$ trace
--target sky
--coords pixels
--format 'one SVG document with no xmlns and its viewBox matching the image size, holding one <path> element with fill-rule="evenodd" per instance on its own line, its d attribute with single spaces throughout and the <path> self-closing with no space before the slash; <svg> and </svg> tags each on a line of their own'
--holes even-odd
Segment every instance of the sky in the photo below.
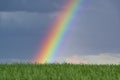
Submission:
<svg viewBox="0 0 120 80">
<path fill-rule="evenodd" d="M 78 7 L 81 7 L 76 15 L 74 24 L 73 22 L 71 28 L 68 28 L 66 37 L 63 41 L 60 47 L 58 52 L 54 55 L 53 62 L 64 62 L 77 63 L 108 64 L 116 64 L 120 63 L 120 35 L 119 37 L 120 31 L 120 0 L 83 0 L 83 3 Z M 41 42 L 51 27 L 50 26 L 53 22 L 55 18 L 61 15 L 60 10 L 64 9 L 65 4 L 70 0 L 0 0 L 0 62 L 23 62 L 28 61 L 28 62 L 32 61 L 41 43 Z"/>
</svg>

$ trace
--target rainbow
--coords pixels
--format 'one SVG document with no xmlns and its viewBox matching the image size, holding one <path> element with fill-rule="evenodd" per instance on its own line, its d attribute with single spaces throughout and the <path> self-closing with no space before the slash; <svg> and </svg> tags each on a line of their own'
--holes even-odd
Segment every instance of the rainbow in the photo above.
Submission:
<svg viewBox="0 0 120 80">
<path fill-rule="evenodd" d="M 82 0 L 68 0 L 68 4 L 67 2 L 63 10 L 60 11 L 60 14 L 57 18 L 53 23 L 51 26 L 51 27 L 50 31 L 49 31 L 47 36 L 44 38 L 42 43 L 43 43 L 40 47 L 38 51 L 36 57 L 35 55 L 34 62 L 37 63 L 42 64 L 50 61 L 54 54 L 56 54 L 56 50 L 57 51 L 60 44 L 62 40 L 63 39 L 67 29 L 68 29 L 70 25 L 73 20 L 73 19 L 77 12 L 82 2 Z"/>
</svg>

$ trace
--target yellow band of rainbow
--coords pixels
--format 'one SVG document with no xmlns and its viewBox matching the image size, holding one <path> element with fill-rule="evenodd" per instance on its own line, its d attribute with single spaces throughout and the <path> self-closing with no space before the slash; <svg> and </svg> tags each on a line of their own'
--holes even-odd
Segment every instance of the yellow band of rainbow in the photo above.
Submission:
<svg viewBox="0 0 120 80">
<path fill-rule="evenodd" d="M 65 34 L 67 29 L 68 29 L 70 25 L 69 25 L 72 21 L 72 20 L 75 15 L 75 14 L 78 10 L 82 2 L 82 0 L 68 0 L 68 2 L 65 6 L 64 8 L 60 13 L 59 17 L 57 17 L 57 18 L 53 23 L 51 26 L 51 28 L 48 34 L 45 38 L 42 45 L 41 46 L 41 47 L 38 52 L 34 59 L 34 62 L 37 63 L 43 64 L 44 63 L 48 62 L 53 55 L 56 54 L 56 51 L 60 43 L 63 38 L 64 34 Z"/>
</svg>

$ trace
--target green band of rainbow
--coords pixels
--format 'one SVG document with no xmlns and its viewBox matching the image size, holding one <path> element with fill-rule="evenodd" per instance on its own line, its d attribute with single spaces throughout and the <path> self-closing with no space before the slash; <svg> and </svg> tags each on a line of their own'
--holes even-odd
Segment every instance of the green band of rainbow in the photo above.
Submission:
<svg viewBox="0 0 120 80">
<path fill-rule="evenodd" d="M 34 62 L 43 64 L 44 63 L 49 62 L 53 56 L 53 55 L 57 53 L 58 48 L 61 42 L 64 37 L 65 34 L 67 30 L 70 26 L 70 25 L 73 20 L 73 19 L 77 12 L 82 2 L 82 0 L 69 0 L 67 4 L 66 4 L 64 9 L 61 11 L 59 16 L 51 26 L 51 30 L 50 31 L 44 40 L 43 45 L 42 43 L 41 47 L 38 52 L 34 60 Z"/>
</svg>

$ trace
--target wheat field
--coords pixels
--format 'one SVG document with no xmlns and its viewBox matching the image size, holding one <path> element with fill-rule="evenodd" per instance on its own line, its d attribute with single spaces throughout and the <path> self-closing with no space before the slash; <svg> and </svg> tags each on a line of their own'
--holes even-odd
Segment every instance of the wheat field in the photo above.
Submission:
<svg viewBox="0 0 120 80">
<path fill-rule="evenodd" d="M 120 80 L 120 65 L 91 65 L 85 64 L 87 65 L 81 64 L 69 64 L 63 63 L 65 64 L 0 64 L 0 80 Z"/>
</svg>

